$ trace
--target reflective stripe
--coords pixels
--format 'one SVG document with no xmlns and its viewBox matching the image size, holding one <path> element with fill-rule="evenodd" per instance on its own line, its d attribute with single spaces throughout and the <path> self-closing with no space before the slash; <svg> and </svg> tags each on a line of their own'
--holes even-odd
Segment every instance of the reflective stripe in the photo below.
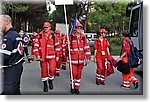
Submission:
<svg viewBox="0 0 150 102">
<path fill-rule="evenodd" d="M 79 63 L 82 62 L 84 63 L 84 60 L 79 60 Z"/>
<path fill-rule="evenodd" d="M 54 76 L 49 76 L 49 78 L 47 79 L 53 80 L 54 78 Z"/>
<path fill-rule="evenodd" d="M 122 83 L 129 84 L 129 81 L 125 81 Z"/>
<path fill-rule="evenodd" d="M 65 47 L 65 45 L 62 45 L 62 47 Z"/>
<path fill-rule="evenodd" d="M 11 53 L 16 53 L 18 50 L 19 49 L 15 49 L 11 51 L 13 52 Z"/>
<path fill-rule="evenodd" d="M 79 80 L 75 80 L 76 82 L 80 82 L 81 80 L 80 78 Z"/>
<path fill-rule="evenodd" d="M 56 71 L 60 71 L 60 69 L 56 68 Z"/>
<path fill-rule="evenodd" d="M 84 49 L 91 48 L 89 46 L 85 46 Z"/>
<path fill-rule="evenodd" d="M 34 44 L 34 46 L 39 47 L 39 44 Z"/>
<path fill-rule="evenodd" d="M 100 75 L 98 74 L 95 75 L 100 77 Z"/>
<path fill-rule="evenodd" d="M 17 37 L 16 40 L 22 40 L 22 38 L 21 37 Z"/>
<path fill-rule="evenodd" d="M 48 80 L 48 77 L 44 77 L 46 78 L 42 78 L 42 81 L 44 81 Z"/>
<path fill-rule="evenodd" d="M 79 83 L 75 83 L 76 86 L 80 86 L 80 84 Z"/>
<path fill-rule="evenodd" d="M 101 75 L 101 78 L 105 78 L 105 76 Z"/>
<path fill-rule="evenodd" d="M 71 63 L 78 64 L 78 61 L 71 60 Z M 79 63 L 84 63 L 84 60 L 79 60 Z M 67 62 L 70 62 L 70 60 L 67 60 Z"/>
<path fill-rule="evenodd" d="M 70 61 L 73 63 L 77 64 L 79 62 L 77 61 Z"/>
<path fill-rule="evenodd" d="M 24 58 L 23 56 L 20 60 L 15 63 L 15 65 L 21 62 Z"/>
<path fill-rule="evenodd" d="M 101 78 L 102 81 L 106 80 L 102 78 Z"/>
<path fill-rule="evenodd" d="M 101 80 L 101 78 L 99 77 L 97 77 L 95 78 Z"/>
<path fill-rule="evenodd" d="M 55 55 L 51 56 L 46 56 L 46 58 L 55 58 Z"/>
<path fill-rule="evenodd" d="M 123 85 L 123 86 L 128 87 L 130 87 L 130 85 L 124 84 Z"/>
<path fill-rule="evenodd" d="M 56 45 L 55 46 L 59 45 L 61 43 L 58 42 L 54 44 Z"/>
<path fill-rule="evenodd" d="M 7 55 L 11 55 L 11 51 L 5 50 L 0 49 L 0 53 L 6 54 Z"/>
<path fill-rule="evenodd" d="M 27 47 L 27 45 L 23 45 L 23 47 Z"/>
<path fill-rule="evenodd" d="M 34 49 L 33 52 L 37 52 L 38 50 L 39 49 Z"/>
<path fill-rule="evenodd" d="M 55 51 L 60 51 L 62 49 L 60 48 L 56 48 Z"/>
<path fill-rule="evenodd" d="M 47 44 L 47 47 L 52 47 L 53 48 L 55 46 Z"/>
<path fill-rule="evenodd" d="M 71 49 L 71 51 L 78 51 L 78 48 L 73 48 L 75 49 Z M 79 48 L 80 51 L 84 51 L 84 49 L 83 48 Z"/>
<path fill-rule="evenodd" d="M 90 54 L 91 56 L 91 52 L 87 52 L 85 53 L 86 55 Z"/>
</svg>

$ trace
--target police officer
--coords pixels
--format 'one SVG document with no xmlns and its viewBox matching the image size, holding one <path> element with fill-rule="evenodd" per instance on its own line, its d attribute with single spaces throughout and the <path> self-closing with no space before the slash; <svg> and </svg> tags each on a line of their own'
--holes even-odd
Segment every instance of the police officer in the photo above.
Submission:
<svg viewBox="0 0 150 102">
<path fill-rule="evenodd" d="M 0 15 L 0 19 L 3 21 L 1 30 L 5 33 L 3 34 L 2 38 L 2 42 L 0 52 L 1 55 L 2 53 L 3 59 L 4 76 L 3 82 L 4 80 L 3 86 L 3 90 L 2 94 L 7 95 L 16 95 L 20 94 L 20 79 L 22 74 L 23 68 L 22 64 L 23 56 L 23 51 L 22 41 L 21 43 L 22 38 L 20 36 L 12 26 L 11 21 L 11 17 L 8 15 Z"/>
</svg>

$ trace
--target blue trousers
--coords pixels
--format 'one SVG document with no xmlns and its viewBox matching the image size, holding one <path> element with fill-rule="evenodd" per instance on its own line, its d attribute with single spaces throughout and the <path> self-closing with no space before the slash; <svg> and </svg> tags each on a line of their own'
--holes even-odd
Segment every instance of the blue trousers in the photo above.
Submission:
<svg viewBox="0 0 150 102">
<path fill-rule="evenodd" d="M 5 95 L 20 95 L 21 94 L 20 91 L 20 81 L 23 69 L 22 62 L 19 63 L 19 64 L 6 68 L 4 68 L 4 77 L 3 82 L 4 80 L 3 85 L 3 90 L 2 94 Z"/>
</svg>

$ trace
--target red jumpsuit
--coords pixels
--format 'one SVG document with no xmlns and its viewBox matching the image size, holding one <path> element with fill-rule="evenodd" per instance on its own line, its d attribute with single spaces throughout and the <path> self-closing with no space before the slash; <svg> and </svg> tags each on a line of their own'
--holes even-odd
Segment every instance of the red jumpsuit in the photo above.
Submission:
<svg viewBox="0 0 150 102">
<path fill-rule="evenodd" d="M 37 47 L 40 45 L 36 45 L 36 41 L 34 40 L 38 39 L 39 36 L 37 35 L 33 36 L 32 37 L 32 43 L 31 56 L 31 60 L 34 61 L 35 59 L 34 58 L 36 50 L 34 50 L 34 46 L 38 46 Z"/>
<path fill-rule="evenodd" d="M 106 78 L 105 71 L 106 71 L 105 62 L 107 59 L 108 55 L 107 48 L 110 46 L 106 38 L 103 38 L 102 42 L 98 37 L 96 40 L 95 38 L 94 45 L 95 50 L 97 50 L 96 54 L 95 58 L 96 56 L 96 62 L 97 66 L 96 73 L 96 82 L 100 82 L 100 83 L 105 81 L 105 76 Z"/>
<path fill-rule="evenodd" d="M 128 82 L 135 83 L 133 82 L 138 82 L 138 81 L 134 76 L 134 68 L 130 68 L 130 73 L 128 74 L 123 74 L 122 72 L 123 82 L 123 86 L 128 87 L 130 87 L 130 83 Z M 128 63 L 128 58 L 130 51 L 130 46 L 128 42 L 125 40 L 127 40 L 132 44 L 131 40 L 127 37 L 128 38 L 126 38 L 123 40 L 122 53 L 126 52 L 127 54 L 122 58 L 122 62 L 123 61 L 126 63 Z"/>
<path fill-rule="evenodd" d="M 67 39 L 66 41 L 66 36 L 63 36 L 62 39 L 62 43 L 63 41 L 62 46 L 62 51 L 63 49 L 62 56 L 62 67 L 65 71 L 66 68 L 67 56 L 66 57 L 67 53 L 67 49 L 66 45 L 67 41 L 66 43 Z"/>
<path fill-rule="evenodd" d="M 60 36 L 55 36 L 57 43 L 56 44 L 57 48 L 55 50 L 57 54 L 58 52 L 59 56 L 59 60 L 57 61 L 56 62 L 56 74 L 60 74 L 60 70 L 62 59 L 62 37 Z"/>
<path fill-rule="evenodd" d="M 76 36 L 76 31 L 75 34 L 74 32 L 70 38 L 70 47 L 71 59 L 72 69 L 73 81 L 74 87 L 75 89 L 79 89 L 80 85 L 81 78 L 82 72 L 82 70 L 84 66 L 84 60 L 86 56 L 86 59 L 90 60 L 91 58 L 91 54 L 89 44 L 88 45 L 87 40 L 84 34 L 81 33 L 79 37 Z M 70 80 L 70 84 L 72 87 L 72 80 Z M 69 64 L 71 62 L 69 62 L 70 60 L 68 59 Z"/>
<path fill-rule="evenodd" d="M 40 64 L 41 68 L 41 73 L 42 81 L 45 81 L 49 79 L 52 80 L 54 79 L 54 76 L 56 72 L 56 62 L 55 58 L 58 57 L 59 57 L 59 53 L 57 53 L 56 54 L 55 49 L 58 48 L 59 42 L 58 43 L 55 37 L 53 37 L 53 31 L 50 31 L 47 37 L 46 34 L 45 36 L 44 30 L 40 32 L 38 39 L 36 39 L 35 45 L 37 46 L 34 46 L 35 54 L 36 56 L 40 56 L 41 58 Z"/>
</svg>

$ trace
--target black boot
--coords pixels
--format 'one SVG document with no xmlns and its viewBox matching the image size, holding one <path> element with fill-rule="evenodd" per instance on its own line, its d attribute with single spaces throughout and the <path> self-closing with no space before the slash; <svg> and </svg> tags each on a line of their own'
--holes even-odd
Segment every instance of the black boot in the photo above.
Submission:
<svg viewBox="0 0 150 102">
<path fill-rule="evenodd" d="M 101 85 L 99 84 L 101 83 L 96 81 L 96 85 Z"/>
<path fill-rule="evenodd" d="M 138 87 L 138 82 L 133 82 L 133 84 L 136 90 Z"/>
<path fill-rule="evenodd" d="M 80 94 L 80 93 L 79 89 L 76 89 L 74 90 L 76 94 Z"/>
<path fill-rule="evenodd" d="M 63 66 L 62 64 L 62 69 L 65 70 L 66 70 L 66 66 Z"/>
<path fill-rule="evenodd" d="M 105 82 L 100 82 L 101 85 L 105 85 Z"/>
<path fill-rule="evenodd" d="M 47 81 L 43 81 L 44 85 L 43 91 L 46 92 L 48 92 L 48 88 Z"/>
<path fill-rule="evenodd" d="M 49 79 L 48 81 L 50 90 L 54 89 L 53 88 L 53 85 L 52 80 Z"/>
<path fill-rule="evenodd" d="M 73 95 L 75 91 L 74 90 L 74 89 L 73 90 L 72 87 L 70 91 Z"/>
</svg>

